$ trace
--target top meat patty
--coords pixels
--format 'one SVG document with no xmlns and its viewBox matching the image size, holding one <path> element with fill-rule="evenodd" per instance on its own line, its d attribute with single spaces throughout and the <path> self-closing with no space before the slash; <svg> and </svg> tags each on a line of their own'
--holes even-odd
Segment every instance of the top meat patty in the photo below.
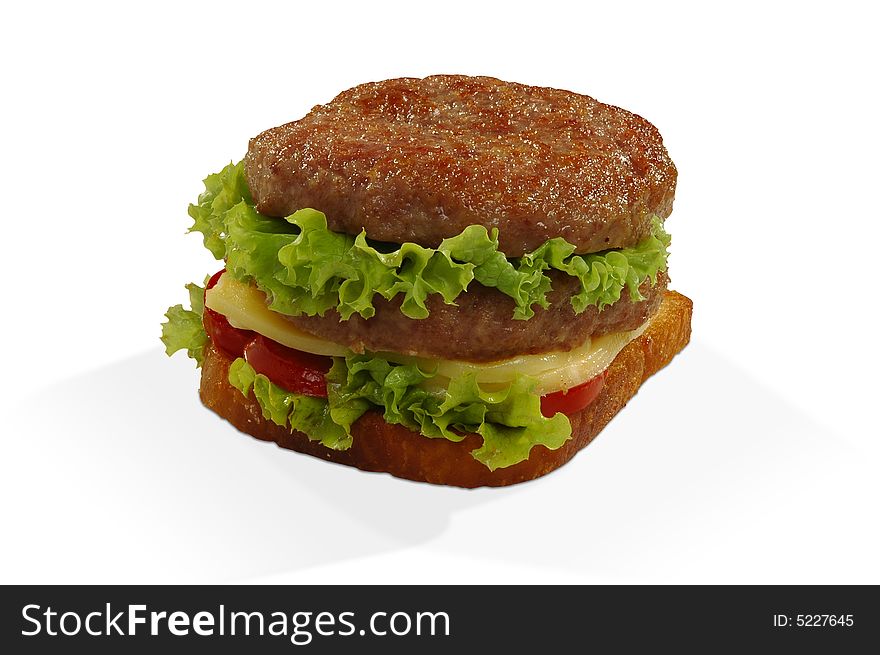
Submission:
<svg viewBox="0 0 880 655">
<path fill-rule="evenodd" d="M 308 206 L 326 213 L 330 229 L 357 235 L 363 228 L 371 239 L 399 243 L 409 240 L 431 248 L 473 224 L 500 228 L 500 249 L 509 257 L 520 256 L 554 237 L 563 237 L 583 253 L 633 245 L 650 233 L 652 213 L 664 218 L 671 212 L 677 174 L 656 127 L 637 115 L 573 92 L 500 81 L 494 78 L 441 75 L 421 79 L 403 78 L 359 85 L 316 107 L 304 118 L 264 132 L 251 140 L 245 163 L 249 186 L 260 213 L 283 217 Z"/>
</svg>

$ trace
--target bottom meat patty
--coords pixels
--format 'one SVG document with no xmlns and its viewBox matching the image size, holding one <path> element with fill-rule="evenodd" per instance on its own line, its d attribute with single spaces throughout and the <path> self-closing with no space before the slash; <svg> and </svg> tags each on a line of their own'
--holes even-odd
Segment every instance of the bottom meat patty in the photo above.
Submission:
<svg viewBox="0 0 880 655">
<path fill-rule="evenodd" d="M 549 309 L 535 308 L 535 315 L 526 321 L 512 319 L 515 306 L 513 299 L 496 290 L 475 283 L 456 299 L 456 305 L 445 305 L 439 295 L 430 296 L 426 303 L 431 315 L 424 319 L 410 319 L 400 312 L 401 298 L 374 301 L 376 312 L 372 318 L 364 319 L 357 314 L 343 322 L 334 310 L 322 316 L 286 317 L 295 325 L 306 332 L 346 346 L 355 351 L 391 352 L 428 357 L 482 362 L 506 359 L 517 355 L 569 350 L 583 343 L 587 337 L 636 329 L 658 309 L 668 282 L 667 274 L 660 272 L 655 286 L 648 279 L 639 288 L 644 300 L 633 302 L 625 289 L 619 301 L 599 311 L 594 305 L 577 315 L 571 307 L 570 298 L 579 291 L 579 280 L 557 272 L 550 272 L 552 290 L 548 295 Z"/>
</svg>

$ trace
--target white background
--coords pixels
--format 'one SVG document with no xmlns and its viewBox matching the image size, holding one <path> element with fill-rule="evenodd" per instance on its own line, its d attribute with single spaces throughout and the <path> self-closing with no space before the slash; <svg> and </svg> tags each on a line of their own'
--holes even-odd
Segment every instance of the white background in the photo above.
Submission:
<svg viewBox="0 0 880 655">
<path fill-rule="evenodd" d="M 498 3 L 232 3 L 15 4 L 4 10 L 2 117 L 2 239 L 3 321 L 0 582 L 310 581 L 456 582 L 880 582 L 877 462 L 877 352 L 878 184 L 877 19 L 866 3 L 738 3 L 725 10 L 714 3 Z M 673 235 L 672 284 L 695 300 L 694 341 L 672 366 L 656 376 L 588 449 L 551 476 L 509 489 L 466 491 L 420 485 L 330 465 L 243 437 L 197 403 L 197 372 L 182 355 L 166 360 L 157 337 L 166 306 L 185 300 L 184 285 L 217 268 L 189 227 L 186 206 L 200 193 L 202 177 L 244 154 L 249 136 L 296 118 L 353 84 L 396 76 L 454 72 L 486 75 L 581 92 L 637 112 L 657 125 L 680 172 L 677 199 L 668 226 Z"/>
</svg>

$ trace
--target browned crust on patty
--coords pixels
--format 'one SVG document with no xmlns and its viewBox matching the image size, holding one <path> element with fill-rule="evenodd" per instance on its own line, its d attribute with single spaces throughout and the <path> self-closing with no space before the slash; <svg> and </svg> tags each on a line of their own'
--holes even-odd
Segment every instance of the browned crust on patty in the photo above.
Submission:
<svg viewBox="0 0 880 655">
<path fill-rule="evenodd" d="M 633 302 L 625 288 L 619 300 L 601 311 L 593 305 L 579 314 L 574 313 L 570 300 L 581 288 L 578 279 L 551 270 L 553 289 L 548 295 L 550 306 L 546 309 L 536 307 L 534 316 L 527 320 L 513 320 L 514 300 L 495 289 L 473 284 L 450 305 L 445 304 L 439 295 L 431 295 L 426 303 L 431 315 L 424 319 L 410 319 L 400 311 L 401 296 L 389 302 L 380 298 L 374 301 L 376 315 L 366 320 L 356 313 L 344 322 L 334 310 L 322 316 L 285 317 L 302 330 L 357 351 L 394 352 L 412 355 L 479 362 L 489 362 L 521 355 L 570 350 L 584 343 L 587 338 L 613 332 L 634 330 L 642 325 L 660 306 L 669 279 L 664 272 L 659 273 L 656 286 L 648 279 L 639 288 L 645 300 Z"/>
<path fill-rule="evenodd" d="M 420 79 L 404 78 L 359 85 L 316 107 L 305 118 L 266 131 L 251 140 L 246 160 L 247 179 L 259 212 L 281 217 L 308 206 L 325 212 L 332 230 L 356 234 L 364 228 L 371 239 L 400 243 L 408 240 L 430 247 L 474 224 L 500 228 L 501 251 L 513 258 L 536 248 L 549 238 L 562 236 L 583 253 L 633 245 L 650 234 L 652 213 L 664 218 L 671 212 L 677 174 L 656 128 L 642 117 L 573 92 L 506 82 L 487 77 L 440 75 Z"/>
<path fill-rule="evenodd" d="M 200 394 L 203 403 L 240 430 L 262 440 L 275 441 L 278 445 L 324 459 L 370 471 L 388 472 L 397 477 L 440 484 L 468 487 L 509 485 L 539 477 L 563 465 L 592 440 L 635 394 L 645 379 L 665 366 L 690 341 L 692 304 L 687 297 L 667 290 L 659 310 L 644 333 L 624 348 L 609 367 L 604 386 L 596 400 L 588 408 L 570 417 L 574 436 L 555 452 L 538 445 L 533 449 L 528 460 L 507 468 L 490 471 L 471 456 L 470 452 L 480 446 L 480 436 L 470 435 L 460 443 L 424 437 L 402 426 L 388 424 L 377 411 L 368 412 L 353 425 L 353 445 L 348 451 L 334 451 L 310 440 L 302 433 L 289 431 L 264 418 L 254 396 L 246 397 L 228 383 L 228 368 L 232 360 L 211 346 L 207 347 L 202 372 Z"/>
</svg>

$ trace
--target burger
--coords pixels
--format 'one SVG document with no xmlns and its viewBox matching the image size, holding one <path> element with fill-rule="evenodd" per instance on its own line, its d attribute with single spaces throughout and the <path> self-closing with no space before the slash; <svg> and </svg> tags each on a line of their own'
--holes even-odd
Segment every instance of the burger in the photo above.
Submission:
<svg viewBox="0 0 880 655">
<path fill-rule="evenodd" d="M 246 157 L 205 178 L 205 190 L 188 210 L 193 226 L 222 267 L 201 286 L 188 284 L 191 308 L 170 307 L 161 331 L 168 355 L 183 349 L 201 368 L 200 398 L 204 404 L 244 433 L 326 460 L 418 481 L 466 487 L 509 485 L 544 475 L 570 460 L 618 413 L 648 377 L 667 364 L 689 341 L 692 304 L 686 297 L 668 290 L 666 217 L 671 213 L 677 173 L 656 128 L 641 117 L 580 94 L 480 77 L 442 75 L 367 83 L 344 92 L 301 119 L 261 133 L 250 141 Z"/>
</svg>

